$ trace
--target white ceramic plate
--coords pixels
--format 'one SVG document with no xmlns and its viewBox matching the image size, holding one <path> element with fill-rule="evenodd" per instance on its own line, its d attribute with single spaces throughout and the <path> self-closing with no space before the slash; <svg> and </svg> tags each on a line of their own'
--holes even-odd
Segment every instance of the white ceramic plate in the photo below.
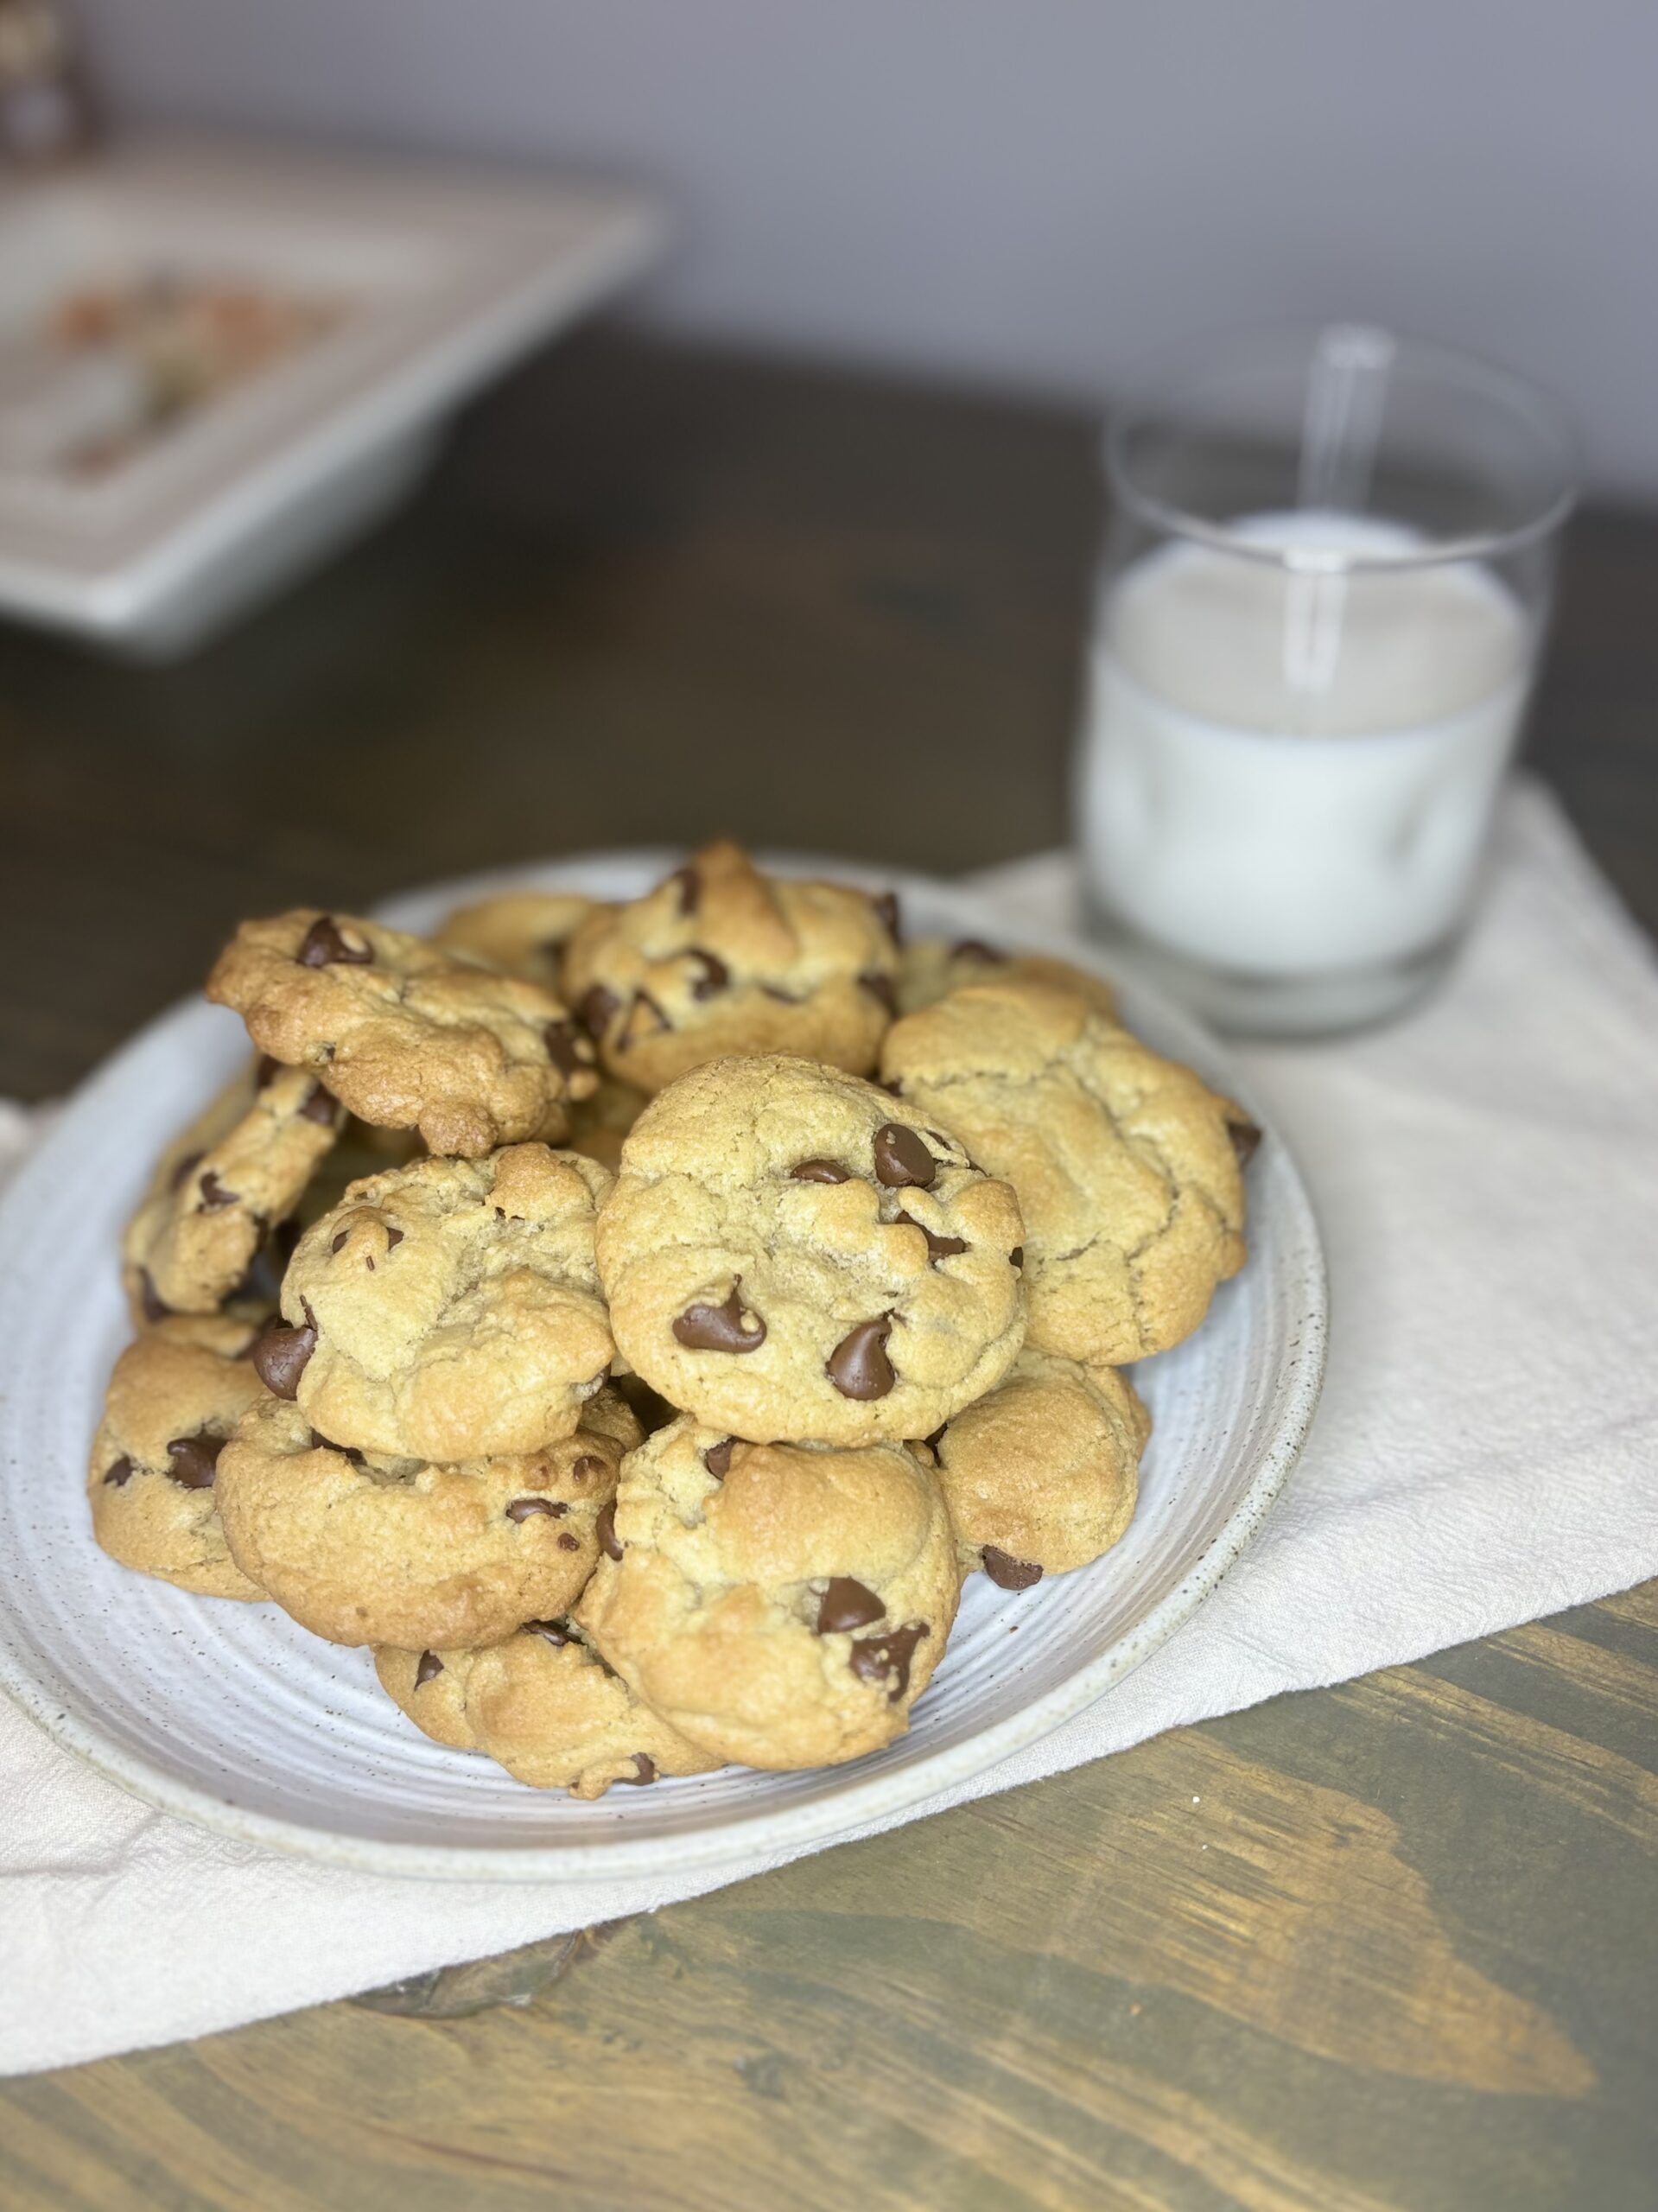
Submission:
<svg viewBox="0 0 1658 2212">
<path fill-rule="evenodd" d="M 367 1654 L 315 1641 L 274 1608 L 197 1599 L 119 1568 L 94 1546 L 83 1495 L 84 1466 L 108 1370 L 127 1332 L 115 1262 L 120 1230 L 158 1151 L 246 1054 L 240 1023 L 204 1003 L 184 1006 L 152 1024 L 82 1087 L 0 1205 L 0 1681 L 56 1738 L 139 1796 L 209 1827 L 339 1864 L 429 1877 L 569 1880 L 686 1867 L 829 1840 L 932 1796 L 1042 1736 L 1108 1690 L 1195 1611 L 1254 1532 L 1299 1452 L 1319 1391 L 1326 1326 L 1324 1269 L 1315 1222 L 1296 1166 L 1219 1046 L 1152 992 L 1125 981 L 1123 1010 L 1134 1028 L 1240 1099 L 1267 1128 L 1249 1174 L 1251 1258 L 1195 1338 L 1136 1371 L 1156 1421 L 1135 1521 L 1122 1544 L 1094 1567 L 1012 1596 L 971 1577 L 947 1655 L 902 1740 L 849 1766 L 785 1776 L 730 1770 L 581 1802 L 521 1787 L 490 1763 L 431 1744 L 379 1692 Z M 1098 966 L 1084 945 L 1008 925 L 996 907 L 932 880 L 838 868 L 836 873 L 901 891 L 909 930 L 1039 946 Z M 389 918 L 427 927 L 454 899 L 515 880 L 632 897 L 675 862 L 665 854 L 611 855 L 448 887 L 394 903 Z"/>
</svg>

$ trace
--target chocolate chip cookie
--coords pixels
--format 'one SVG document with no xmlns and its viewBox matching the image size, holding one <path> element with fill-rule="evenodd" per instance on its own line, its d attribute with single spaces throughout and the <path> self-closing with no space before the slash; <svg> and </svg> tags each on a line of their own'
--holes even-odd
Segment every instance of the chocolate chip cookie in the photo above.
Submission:
<svg viewBox="0 0 1658 2212">
<path fill-rule="evenodd" d="M 624 1143 L 619 1177 L 600 1214 L 595 1244 L 617 1343 L 632 1368 L 670 1402 L 722 1431 L 760 1441 L 803 1437 L 841 1445 L 925 1435 L 1001 1379 L 1024 1337 L 1023 1296 L 1015 1255 L 1024 1235 L 1013 1190 L 973 1165 L 947 1123 L 833 1067 L 780 1056 L 717 1061 L 689 1072 L 651 1102 Z"/>
<path fill-rule="evenodd" d="M 136 1316 L 148 1322 L 167 1313 L 214 1314 L 245 1286 L 250 1269 L 273 1229 L 291 1216 L 319 1164 L 334 1144 L 344 1116 L 332 1096 L 310 1072 L 264 1061 L 255 1074 L 237 1080 L 165 1154 L 144 1198 L 127 1228 L 123 1244 L 124 1275 Z"/>
<path fill-rule="evenodd" d="M 296 1404 L 262 1393 L 219 1454 L 218 1499 L 225 1535 L 237 1563 L 303 1626 L 331 1642 L 425 1649 L 495 1643 L 528 1619 L 550 1618 L 569 1609 L 593 1571 L 623 1453 L 640 1434 L 619 1398 L 604 1392 L 580 1431 L 533 1452 L 467 1459 L 450 1465 L 351 1450 L 315 1430 Z"/>
<path fill-rule="evenodd" d="M 563 992 L 594 1035 L 612 1072 L 650 1093 L 688 1069 L 727 1053 L 794 1052 L 861 1074 L 872 1071 L 882 1035 L 897 1006 L 896 908 L 848 887 L 764 876 L 736 845 L 722 841 L 705 848 L 646 897 L 589 916 L 570 938 L 562 966 Z"/>
<path fill-rule="evenodd" d="M 416 1128 L 432 1153 L 478 1156 L 506 1141 L 562 1134 L 570 1100 L 589 1095 L 596 1084 L 593 1046 L 552 992 L 522 978 L 503 975 L 411 936 L 353 917 L 298 909 L 272 918 L 244 923 L 218 962 L 207 982 L 207 997 L 241 1014 L 258 1049 L 287 1065 L 310 1069 L 352 1112 L 378 1127 Z"/>
<path fill-rule="evenodd" d="M 1053 957 L 1022 951 L 1008 952 L 980 939 L 919 939 L 903 947 L 899 976 L 899 1013 L 908 1014 L 934 1004 L 956 988 L 983 982 L 1036 982 L 1072 989 L 1103 1015 L 1115 1014 L 1116 994 L 1101 976 Z"/>
<path fill-rule="evenodd" d="M 1112 1368 L 1090 1367 L 1026 1346 L 1002 1384 L 960 1414 L 931 1441 L 965 1572 L 979 1567 L 1004 1589 L 1026 1589 L 1046 1573 L 1064 1573 L 1099 1558 L 1125 1535 L 1135 1508 L 1140 1455 L 1151 1430 L 1150 1416 L 1126 1377 Z"/>
<path fill-rule="evenodd" d="M 1202 1323 L 1215 1288 L 1243 1264 L 1244 1197 L 1240 1160 L 1257 1135 L 1239 1108 L 1210 1090 L 1191 1070 L 1165 1059 L 1069 990 L 1030 982 L 969 986 L 895 1024 L 883 1047 L 882 1074 L 913 1115 L 939 1116 L 983 1166 L 1013 1183 L 1025 1221 L 1024 1260 L 1031 1346 L 1097 1365 L 1116 1366 L 1172 1347 Z"/>
<path fill-rule="evenodd" d="M 113 1369 L 92 1452 L 87 1483 L 95 1538 L 105 1551 L 124 1566 L 202 1595 L 255 1600 L 265 1594 L 238 1568 L 227 1548 L 216 1506 L 216 1468 L 226 1441 L 250 1404 L 263 1395 L 258 1377 L 248 1360 L 226 1357 L 167 1325 L 127 1346 Z"/>
<path fill-rule="evenodd" d="M 435 944 L 557 991 L 565 945 L 579 925 L 599 908 L 600 902 L 580 894 L 531 891 L 505 893 L 457 909 L 448 914 L 435 933 Z"/>
<path fill-rule="evenodd" d="M 576 1609 L 575 1621 L 632 1690 L 673 1727 L 714 1757 L 776 1770 L 840 1763 L 878 1748 L 901 1733 L 944 1648 L 961 1586 L 955 1541 L 935 1473 L 900 1444 L 849 1449 L 750 1444 L 685 1418 L 657 1433 L 627 1458 L 596 1573 Z"/>
<path fill-rule="evenodd" d="M 566 1618 L 531 1622 L 512 1637 L 481 1649 L 405 1651 L 382 1648 L 374 1657 L 379 1681 L 406 1715 L 436 1742 L 486 1753 L 520 1781 L 537 1788 L 565 1789 L 579 1799 L 595 1799 L 613 1783 L 637 1785 L 709 1771 L 720 1760 L 695 1746 L 639 1700 Z"/>
<path fill-rule="evenodd" d="M 297 1405 L 323 1434 L 363 1451 L 442 1462 L 537 1450 L 575 1429 L 584 1404 L 603 1382 L 614 1349 L 594 1259 L 594 1210 L 611 1184 L 604 1168 L 581 1155 L 525 1143 L 477 1160 L 427 1158 L 353 1184 L 340 1205 L 304 1232 L 282 1284 L 282 1322 L 262 1335 L 252 1356 L 269 1388 Z"/>
</svg>

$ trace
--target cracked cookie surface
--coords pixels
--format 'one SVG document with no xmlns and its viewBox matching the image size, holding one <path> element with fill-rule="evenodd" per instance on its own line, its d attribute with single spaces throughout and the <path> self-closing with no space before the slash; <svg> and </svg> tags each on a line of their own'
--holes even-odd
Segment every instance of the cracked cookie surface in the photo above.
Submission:
<svg viewBox="0 0 1658 2212">
<path fill-rule="evenodd" d="M 932 1441 L 939 1478 L 966 1572 L 980 1567 L 1004 1589 L 1026 1589 L 1046 1574 L 1066 1573 L 1097 1559 L 1121 1540 L 1130 1524 L 1137 1497 L 1139 1462 L 1151 1428 L 1150 1416 L 1128 1379 L 1113 1368 L 1090 1367 L 1026 1346 L 1004 1382 L 955 1418 Z"/>
<path fill-rule="evenodd" d="M 651 1093 L 691 1067 L 730 1052 L 793 1052 L 859 1073 L 869 1072 L 896 1005 L 895 906 L 847 886 L 764 875 L 736 845 L 722 842 L 703 848 L 649 895 L 589 917 L 568 944 L 562 974 L 564 993 L 595 1038 L 611 1072 Z"/>
<path fill-rule="evenodd" d="M 292 1399 L 323 1433 L 350 1447 L 439 1462 L 534 1450 L 575 1429 L 584 1404 L 604 1380 L 614 1348 L 593 1254 L 595 1209 L 611 1184 L 606 1170 L 586 1157 L 532 1143 L 507 1147 L 481 1160 L 427 1158 L 350 1185 L 343 1200 L 302 1236 L 282 1284 L 283 1325 L 264 1334 L 253 1355 L 270 1388 Z"/>
<path fill-rule="evenodd" d="M 229 1551 L 217 1509 L 216 1475 L 224 1444 L 249 1406 L 263 1394 L 259 1379 L 247 1359 L 227 1357 L 169 1324 L 126 1346 L 112 1371 L 90 1459 L 87 1488 L 95 1536 L 101 1548 L 123 1565 L 202 1595 L 257 1601 L 266 1593 L 239 1570 Z"/>
<path fill-rule="evenodd" d="M 721 1060 L 692 1071 L 653 1100 L 625 1141 L 618 1181 L 600 1212 L 595 1243 L 617 1343 L 632 1369 L 671 1403 L 726 1431 L 758 1440 L 804 1437 L 842 1444 L 924 1436 L 1001 1378 L 1024 1336 L 1024 1300 L 1013 1255 L 1024 1235 L 1013 1189 L 974 1166 L 943 1122 L 899 1103 L 863 1080 L 815 1063 L 782 1056 Z"/>
<path fill-rule="evenodd" d="M 136 1317 L 149 1322 L 172 1314 L 212 1315 L 240 1293 L 272 1230 L 292 1215 L 317 1168 L 334 1145 L 345 1116 L 326 1088 L 309 1071 L 263 1061 L 256 1073 L 237 1078 L 164 1154 L 145 1196 L 125 1230 L 123 1244 L 124 1278 Z"/>
<path fill-rule="evenodd" d="M 1242 1160 L 1259 1135 L 1238 1107 L 1210 1090 L 1191 1070 L 1163 1058 L 1069 991 L 1037 982 L 969 986 L 894 1025 L 883 1048 L 882 1073 L 912 1111 L 939 1116 L 982 1165 L 1014 1185 L 1025 1221 L 1024 1263 L 1032 1347 L 1112 1367 L 1170 1348 L 1198 1327 L 1217 1287 L 1244 1263 Z"/>
<path fill-rule="evenodd" d="M 494 1643 L 528 1619 L 550 1618 L 569 1608 L 593 1571 L 621 1457 L 641 1433 L 619 1398 L 603 1391 L 587 1410 L 582 1428 L 533 1452 L 468 1459 L 449 1465 L 345 1449 L 315 1430 L 298 1406 L 264 1393 L 253 1403 L 219 1455 L 219 1508 L 230 1553 L 261 1588 L 312 1632 L 337 1643 L 423 1648 Z"/>
<path fill-rule="evenodd" d="M 707 1773 L 721 1762 L 690 1743 L 635 1696 L 566 1618 L 530 1623 L 509 1639 L 483 1649 L 411 1651 L 382 1648 L 374 1656 L 379 1681 L 409 1719 L 434 1739 L 455 1748 L 481 1751 L 530 1787 L 564 1789 L 579 1799 L 596 1799 L 615 1783 L 636 1787 L 664 1777 Z"/>
<path fill-rule="evenodd" d="M 589 1095 L 596 1084 L 593 1046 L 556 996 L 542 986 L 457 957 L 420 938 L 352 916 L 297 909 L 271 918 L 244 922 L 207 980 L 208 999 L 240 1013 L 258 1049 L 286 1065 L 310 1069 L 340 1102 L 367 1123 L 394 1128 L 416 1128 L 433 1153 L 478 1156 L 505 1142 L 562 1134 L 570 1100 Z"/>
<path fill-rule="evenodd" d="M 944 1648 L 961 1588 L 955 1540 L 935 1473 L 899 1444 L 849 1449 L 749 1444 L 684 1417 L 651 1437 L 625 1461 L 607 1544 L 575 1618 L 611 1666 L 674 1728 L 715 1757 L 773 1770 L 835 1764 L 868 1753 L 901 1733 Z"/>
</svg>

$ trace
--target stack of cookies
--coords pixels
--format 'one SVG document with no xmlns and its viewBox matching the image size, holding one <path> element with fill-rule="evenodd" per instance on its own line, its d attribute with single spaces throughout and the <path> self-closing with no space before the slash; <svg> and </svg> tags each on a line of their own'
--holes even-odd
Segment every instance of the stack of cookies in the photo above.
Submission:
<svg viewBox="0 0 1658 2212">
<path fill-rule="evenodd" d="M 845 1762 L 899 1736 L 943 1653 L 967 1573 L 1015 1591 L 1096 1560 L 1128 1527 L 1149 1419 L 1121 1367 L 1178 1343 L 1244 1258 L 1242 1171 L 1257 1135 L 1239 1109 L 1122 1028 L 1106 985 L 1058 962 L 971 944 L 901 944 L 896 901 L 835 884 L 766 878 L 736 846 L 717 843 L 627 905 L 523 893 L 461 910 L 429 942 L 350 916 L 302 911 L 244 925 L 214 968 L 207 995 L 242 1014 L 259 1059 L 165 1154 L 126 1235 L 123 1264 L 137 1338 L 116 1364 L 88 1475 L 95 1533 L 116 1560 L 209 1597 L 273 1600 L 319 1637 L 373 1648 L 380 1682 L 427 1735 L 580 1796 L 736 1763 L 773 1770 Z"/>
</svg>

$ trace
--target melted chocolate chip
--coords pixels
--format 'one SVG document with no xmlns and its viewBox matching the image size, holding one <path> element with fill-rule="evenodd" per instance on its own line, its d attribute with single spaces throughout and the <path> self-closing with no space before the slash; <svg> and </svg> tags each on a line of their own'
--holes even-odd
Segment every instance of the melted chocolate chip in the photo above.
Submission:
<svg viewBox="0 0 1658 2212">
<path fill-rule="evenodd" d="M 1240 1168 L 1247 1166 L 1260 1146 L 1262 1134 L 1259 1127 L 1248 1121 L 1229 1122 L 1229 1135 Z"/>
<path fill-rule="evenodd" d="M 701 971 L 691 982 L 691 995 L 696 1001 L 705 1001 L 717 995 L 728 986 L 730 980 L 729 969 L 718 957 L 702 948 L 693 948 L 684 957 L 697 963 Z"/>
<path fill-rule="evenodd" d="M 859 985 L 882 1005 L 891 1017 L 896 1019 L 898 1013 L 898 998 L 896 987 L 892 976 L 876 971 L 866 971 L 857 977 Z"/>
<path fill-rule="evenodd" d="M 970 938 L 964 938 L 956 942 L 951 950 L 952 958 L 977 961 L 992 963 L 1000 963 L 1007 957 L 998 949 L 982 941 Z"/>
<path fill-rule="evenodd" d="M 574 1462 L 571 1471 L 573 1480 L 584 1481 L 593 1475 L 603 1474 L 606 1462 L 595 1454 L 582 1454 Z"/>
<path fill-rule="evenodd" d="M 333 1126 L 338 1112 L 336 1101 L 321 1083 L 315 1083 L 298 1110 L 300 1117 L 321 1126 Z"/>
<path fill-rule="evenodd" d="M 572 1641 L 569 1632 L 562 1624 L 556 1620 L 539 1620 L 523 1623 L 524 1632 L 535 1634 L 556 1647 L 564 1646 Z"/>
<path fill-rule="evenodd" d="M 110 1465 L 104 1477 L 105 1485 L 123 1486 L 130 1480 L 135 1471 L 130 1457 L 124 1455 Z"/>
<path fill-rule="evenodd" d="M 981 1560 L 984 1572 L 991 1581 L 1005 1590 L 1020 1591 L 1032 1586 L 1042 1579 L 1044 1571 L 1040 1565 L 1019 1560 L 997 1547 L 987 1544 L 981 1549 Z"/>
<path fill-rule="evenodd" d="M 702 1455 L 705 1465 L 710 1473 L 718 1480 L 724 1481 L 729 1471 L 735 1439 L 727 1437 L 707 1449 Z"/>
<path fill-rule="evenodd" d="M 877 1130 L 873 1141 L 874 1173 L 880 1182 L 889 1188 L 912 1186 L 929 1188 L 937 1179 L 937 1164 L 922 1136 L 909 1126 L 888 1122 Z"/>
<path fill-rule="evenodd" d="M 617 1777 L 618 1781 L 629 1786 L 641 1786 L 654 1783 L 657 1778 L 657 1769 L 650 1756 L 637 1752 L 633 1757 L 634 1774 Z"/>
<path fill-rule="evenodd" d="M 831 1185 L 843 1183 L 852 1179 L 851 1171 L 836 1162 L 824 1158 L 813 1158 L 800 1162 L 790 1171 L 791 1179 L 818 1184 Z"/>
<path fill-rule="evenodd" d="M 666 878 L 664 887 L 677 887 L 678 893 L 678 906 L 680 915 L 688 917 L 696 913 L 699 908 L 702 891 L 701 880 L 694 866 L 688 864 Z"/>
<path fill-rule="evenodd" d="M 175 1191 L 179 1189 L 200 1164 L 206 1154 L 200 1150 L 188 1154 L 177 1164 L 172 1173 L 170 1186 Z"/>
<path fill-rule="evenodd" d="M 900 1211 L 895 1218 L 898 1222 L 920 1230 L 927 1243 L 930 1263 L 935 1264 L 942 1258 L 957 1255 L 969 1249 L 967 1243 L 964 1239 L 936 1234 L 906 1211 Z"/>
<path fill-rule="evenodd" d="M 625 1548 L 614 1532 L 614 1501 L 610 1501 L 602 1508 L 596 1519 L 595 1531 L 600 1545 L 608 1557 L 614 1560 L 620 1560 Z"/>
<path fill-rule="evenodd" d="M 572 1553 L 580 1549 L 579 1540 L 573 1535 L 566 1532 L 560 1534 L 557 1539 L 558 1548 Z"/>
<path fill-rule="evenodd" d="M 140 1294 L 142 1308 L 145 1319 L 153 1324 L 167 1319 L 173 1311 L 159 1297 L 149 1271 L 143 1268 L 140 1273 Z"/>
<path fill-rule="evenodd" d="M 672 1334 L 686 1348 L 741 1354 L 756 1351 L 765 1340 L 766 1326 L 757 1314 L 746 1313 L 740 1296 L 740 1281 L 739 1277 L 725 1301 L 717 1306 L 705 1302 L 694 1302 L 672 1323 Z"/>
<path fill-rule="evenodd" d="M 172 1464 L 168 1471 L 171 1479 L 184 1488 L 194 1490 L 210 1488 L 213 1483 L 216 1463 L 226 1440 L 203 1432 L 193 1436 L 174 1440 L 166 1446 Z"/>
<path fill-rule="evenodd" d="M 873 1686 L 885 1682 L 889 1675 L 893 1678 L 888 1689 L 889 1701 L 897 1702 L 907 1691 L 912 1662 L 918 1645 L 929 1633 L 930 1624 L 921 1621 L 878 1637 L 854 1640 L 849 1656 L 849 1665 L 861 1680 Z"/>
<path fill-rule="evenodd" d="M 593 1056 L 591 1045 L 581 1036 L 575 1023 L 568 1020 L 558 1020 L 544 1025 L 543 1038 L 549 1061 L 567 1079 L 580 1070 L 591 1065 Z"/>
<path fill-rule="evenodd" d="M 858 1325 L 837 1344 L 826 1363 L 826 1370 L 840 1394 L 858 1401 L 879 1399 L 890 1392 L 898 1380 L 885 1351 L 892 1325 L 890 1315 Z"/>
<path fill-rule="evenodd" d="M 816 1626 L 817 1634 L 843 1633 L 870 1625 L 883 1617 L 886 1610 L 883 1601 L 863 1584 L 850 1577 L 836 1577 L 830 1579 L 820 1601 Z"/>
<path fill-rule="evenodd" d="M 388 1254 L 403 1241 L 405 1233 L 395 1226 L 388 1225 L 386 1231 L 387 1243 L 386 1247 Z"/>
<path fill-rule="evenodd" d="M 523 1523 L 533 1516 L 544 1515 L 557 1518 L 565 1516 L 569 1510 L 565 1503 L 538 1497 L 522 1497 L 509 1502 L 505 1510 L 505 1516 L 516 1523 Z"/>
<path fill-rule="evenodd" d="M 583 995 L 576 1010 L 584 1027 L 596 1038 L 601 1038 L 620 1007 L 621 1002 L 619 997 L 603 985 L 595 983 Z"/>
<path fill-rule="evenodd" d="M 429 1649 L 422 1652 L 417 1663 L 415 1680 L 416 1688 L 426 1685 L 444 1671 L 443 1663 L 435 1651 Z"/>
<path fill-rule="evenodd" d="M 342 1249 L 348 1240 L 350 1233 L 348 1229 L 339 1231 L 331 1242 L 330 1249 L 331 1254 L 338 1254 Z"/>
<path fill-rule="evenodd" d="M 350 944 L 330 916 L 320 916 L 310 927 L 295 956 L 296 963 L 314 969 L 331 964 L 372 964 L 374 957 L 369 945 L 354 946 Z"/>
<path fill-rule="evenodd" d="M 895 945 L 901 943 L 901 916 L 899 900 L 897 893 L 889 891 L 874 896 L 873 906 Z"/>
<path fill-rule="evenodd" d="M 1013 1248 L 1009 1255 L 1009 1264 L 1017 1270 L 1022 1270 L 1024 1263 L 1025 1255 L 1023 1245 Z"/>
<path fill-rule="evenodd" d="M 250 1357 L 263 1382 L 276 1396 L 291 1401 L 296 1397 L 298 1382 L 315 1347 L 318 1334 L 313 1324 L 295 1327 L 285 1325 L 278 1315 L 270 1318 L 250 1350 Z"/>
</svg>

